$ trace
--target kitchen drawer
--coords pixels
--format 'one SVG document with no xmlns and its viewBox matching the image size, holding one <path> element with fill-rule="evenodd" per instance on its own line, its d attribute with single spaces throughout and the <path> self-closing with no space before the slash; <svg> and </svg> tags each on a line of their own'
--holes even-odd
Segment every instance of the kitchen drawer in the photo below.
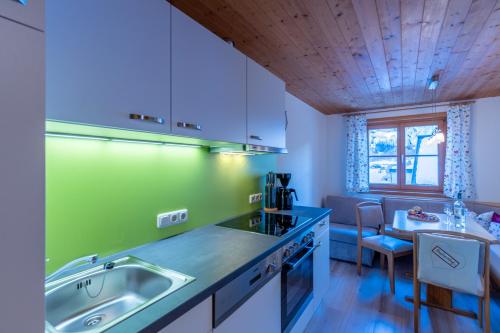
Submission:
<svg viewBox="0 0 500 333">
<path fill-rule="evenodd" d="M 316 224 L 314 225 L 313 230 L 315 234 L 315 235 L 319 236 L 320 235 L 329 228 L 329 216 L 326 217 Z"/>
</svg>

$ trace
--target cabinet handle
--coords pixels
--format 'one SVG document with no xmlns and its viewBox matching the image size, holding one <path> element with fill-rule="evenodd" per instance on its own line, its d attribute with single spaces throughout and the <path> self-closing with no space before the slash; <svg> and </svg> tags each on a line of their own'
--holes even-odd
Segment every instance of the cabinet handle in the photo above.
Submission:
<svg viewBox="0 0 500 333">
<path fill-rule="evenodd" d="M 284 111 L 285 119 L 285 131 L 287 130 L 288 126 L 288 115 L 286 110 Z"/>
<path fill-rule="evenodd" d="M 262 141 L 262 138 L 260 136 L 254 135 L 250 135 L 250 139 L 252 139 Z"/>
<path fill-rule="evenodd" d="M 164 118 L 151 116 L 140 114 L 129 114 L 129 118 L 133 120 L 137 120 L 151 122 L 160 124 L 164 124 L 165 122 Z"/>
<path fill-rule="evenodd" d="M 189 129 L 201 131 L 202 129 L 201 125 L 192 123 L 181 122 L 177 122 L 177 127 Z"/>
<path fill-rule="evenodd" d="M 316 246 L 316 248 L 318 248 L 322 246 L 322 242 L 320 240 Z"/>
<path fill-rule="evenodd" d="M 325 226 L 326 225 L 326 221 L 321 221 L 319 224 L 319 226 Z"/>
</svg>

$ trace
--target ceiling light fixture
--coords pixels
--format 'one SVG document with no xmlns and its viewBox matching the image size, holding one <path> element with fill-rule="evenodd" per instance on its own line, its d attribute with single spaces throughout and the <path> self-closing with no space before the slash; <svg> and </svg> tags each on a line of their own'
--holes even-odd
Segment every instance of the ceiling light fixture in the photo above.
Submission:
<svg viewBox="0 0 500 333">
<path fill-rule="evenodd" d="M 433 113 L 437 113 L 436 98 L 436 91 L 438 87 L 439 83 L 439 75 L 440 74 L 436 73 L 431 78 L 428 85 L 428 89 L 431 90 L 432 94 L 432 103 Z M 444 134 L 441 129 L 437 126 L 433 131 L 428 141 L 429 144 L 440 144 L 444 142 L 445 142 L 445 138 Z"/>
</svg>

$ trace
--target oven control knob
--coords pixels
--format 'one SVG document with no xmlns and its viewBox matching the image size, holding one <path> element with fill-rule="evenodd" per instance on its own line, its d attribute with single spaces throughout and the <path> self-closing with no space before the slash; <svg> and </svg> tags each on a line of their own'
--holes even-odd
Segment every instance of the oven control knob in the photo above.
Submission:
<svg viewBox="0 0 500 333">
<path fill-rule="evenodd" d="M 296 248 L 297 250 L 300 246 L 300 244 L 296 242 L 297 243 L 294 243 L 295 250 Z"/>
<path fill-rule="evenodd" d="M 290 256 L 291 254 L 291 253 L 290 249 L 286 249 L 284 252 L 284 255 L 282 255 L 286 258 Z"/>
<path fill-rule="evenodd" d="M 307 234 L 306 236 L 303 237 L 302 242 L 304 244 L 308 242 L 310 238 Z"/>
<path fill-rule="evenodd" d="M 276 269 L 276 265 L 274 264 L 270 264 L 267 266 L 266 273 L 270 274 L 268 273 L 273 273 Z"/>
<path fill-rule="evenodd" d="M 295 248 L 292 244 L 291 247 L 290 245 L 288 249 L 290 253 L 290 255 L 293 254 L 294 250 L 295 252 Z"/>
</svg>

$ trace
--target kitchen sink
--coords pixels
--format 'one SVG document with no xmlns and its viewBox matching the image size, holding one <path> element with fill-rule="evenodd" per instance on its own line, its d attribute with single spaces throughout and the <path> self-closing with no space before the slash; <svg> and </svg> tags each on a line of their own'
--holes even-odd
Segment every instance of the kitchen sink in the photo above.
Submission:
<svg viewBox="0 0 500 333">
<path fill-rule="evenodd" d="M 127 256 L 55 281 L 47 284 L 45 290 L 46 332 L 81 332 L 92 333 L 101 332 L 111 327 L 164 297 L 183 287 L 194 280 L 194 278 L 180 273 L 153 265 L 131 256 Z"/>
</svg>

